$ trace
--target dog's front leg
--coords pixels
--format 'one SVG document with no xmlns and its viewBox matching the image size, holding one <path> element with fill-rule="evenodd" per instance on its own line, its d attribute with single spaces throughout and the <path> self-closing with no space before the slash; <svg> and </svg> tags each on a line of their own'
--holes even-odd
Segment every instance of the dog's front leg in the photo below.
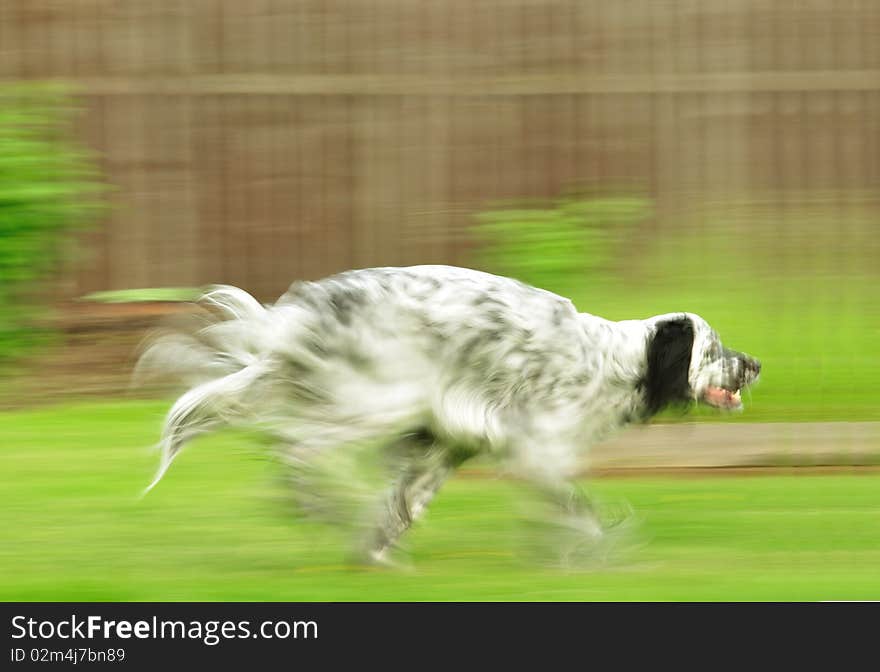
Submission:
<svg viewBox="0 0 880 672">
<path fill-rule="evenodd" d="M 539 501 L 535 505 L 547 515 L 560 519 L 582 519 L 584 528 L 592 530 L 595 536 L 601 536 L 601 529 L 595 507 L 589 496 L 577 485 L 575 478 L 581 467 L 577 452 L 571 441 L 560 441 L 554 437 L 541 434 L 526 433 L 519 441 L 515 442 L 507 458 L 507 471 L 531 484 L 533 492 L 537 493 Z"/>
<path fill-rule="evenodd" d="M 507 461 L 508 471 L 529 483 L 532 496 L 522 499 L 527 534 L 524 540 L 528 554 L 541 562 L 569 566 L 583 560 L 591 562 L 604 546 L 606 533 L 598 507 L 575 480 L 583 465 L 578 448 L 583 442 L 576 432 L 557 431 L 564 419 L 546 423 L 547 427 L 525 426 L 521 434 L 512 442 Z"/>
<path fill-rule="evenodd" d="M 525 521 L 528 532 L 525 542 L 525 550 L 531 559 L 540 563 L 568 568 L 580 565 L 587 561 L 592 562 L 602 544 L 603 534 L 602 525 L 591 500 L 582 489 L 572 482 L 567 481 L 551 482 L 543 481 L 536 484 L 539 500 L 531 503 L 532 509 L 526 512 Z"/>
<path fill-rule="evenodd" d="M 613 558 L 619 557 L 629 549 L 641 543 L 631 509 L 625 502 L 615 502 L 610 507 L 604 502 L 600 508 L 586 492 L 574 482 L 563 480 L 552 482 L 543 480 L 535 484 L 539 498 L 526 513 L 525 520 L 530 532 L 526 540 L 526 550 L 532 559 L 544 564 L 550 564 L 565 568 L 589 568 L 605 564 Z"/>
<path fill-rule="evenodd" d="M 603 535 L 602 526 L 594 504 L 583 488 L 571 481 L 548 482 L 544 481 L 537 484 L 538 491 L 545 500 L 550 503 L 559 519 L 565 525 L 583 531 L 588 537 L 598 539 Z"/>
</svg>

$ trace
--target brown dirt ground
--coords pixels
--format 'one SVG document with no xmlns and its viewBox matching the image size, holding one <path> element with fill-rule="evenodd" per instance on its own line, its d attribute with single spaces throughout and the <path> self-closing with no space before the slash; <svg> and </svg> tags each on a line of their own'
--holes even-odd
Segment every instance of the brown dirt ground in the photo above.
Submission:
<svg viewBox="0 0 880 672">
<path fill-rule="evenodd" d="M 49 325 L 57 334 L 47 346 L 40 346 L 12 370 L 4 374 L 5 379 L 0 387 L 0 408 L 20 408 L 55 403 L 69 399 L 94 398 L 123 395 L 135 397 L 139 395 L 129 390 L 131 375 L 139 347 L 147 333 L 171 316 L 192 311 L 187 304 L 157 302 L 110 304 L 80 302 L 60 305 Z"/>
</svg>

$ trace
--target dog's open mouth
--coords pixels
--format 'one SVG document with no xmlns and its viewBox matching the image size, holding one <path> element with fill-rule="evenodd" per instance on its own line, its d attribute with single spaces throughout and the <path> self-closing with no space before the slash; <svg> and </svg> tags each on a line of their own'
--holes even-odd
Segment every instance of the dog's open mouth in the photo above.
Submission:
<svg viewBox="0 0 880 672">
<path fill-rule="evenodd" d="M 738 409 L 742 407 L 741 390 L 739 389 L 733 391 L 720 387 L 708 386 L 703 394 L 703 401 L 712 406 L 728 410 Z"/>
</svg>

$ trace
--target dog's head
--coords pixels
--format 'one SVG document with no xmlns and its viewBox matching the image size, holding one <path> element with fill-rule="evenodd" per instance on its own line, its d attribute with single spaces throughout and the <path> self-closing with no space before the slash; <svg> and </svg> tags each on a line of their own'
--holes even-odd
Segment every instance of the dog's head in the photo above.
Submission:
<svg viewBox="0 0 880 672">
<path fill-rule="evenodd" d="M 696 401 L 727 410 L 742 409 L 741 391 L 756 381 L 761 368 L 759 361 L 745 354 L 723 347 L 718 334 L 699 316 L 687 312 L 654 317 L 649 322 L 650 327 L 647 351 L 647 371 L 644 382 L 648 413 L 652 414 L 671 404 Z"/>
</svg>

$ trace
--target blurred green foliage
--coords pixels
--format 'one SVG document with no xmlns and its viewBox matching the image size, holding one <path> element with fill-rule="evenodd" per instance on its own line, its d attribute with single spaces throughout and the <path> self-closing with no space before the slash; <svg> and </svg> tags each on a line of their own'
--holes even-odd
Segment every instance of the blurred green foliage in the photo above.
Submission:
<svg viewBox="0 0 880 672">
<path fill-rule="evenodd" d="M 545 289 L 561 293 L 579 287 L 605 267 L 619 242 L 630 229 L 651 215 L 650 200 L 638 197 L 619 196 L 584 199 L 571 198 L 558 200 L 549 207 L 515 208 L 492 210 L 477 214 L 473 231 L 479 243 L 475 256 L 476 266 L 492 272 L 512 277 Z"/>
<path fill-rule="evenodd" d="M 98 303 L 128 303 L 151 302 L 179 302 L 196 301 L 202 294 L 204 288 L 194 287 L 159 287 L 155 288 L 135 288 L 94 292 L 81 297 L 82 301 L 92 301 Z"/>
<path fill-rule="evenodd" d="M 156 470 L 157 456 L 144 447 L 156 436 L 168 403 L 108 401 L 0 414 L 0 442 L 4 455 L 4 543 L 0 544 L 0 600 L 64 600 L 241 600 L 345 601 L 350 600 L 773 600 L 880 599 L 878 520 L 880 516 L 880 473 L 843 470 L 831 475 L 787 472 L 754 476 L 634 476 L 591 480 L 587 486 L 600 502 L 629 501 L 641 522 L 639 539 L 649 542 L 618 562 L 588 574 L 533 566 L 519 559 L 517 514 L 522 511 L 523 484 L 479 472 L 452 478 L 404 541 L 412 553 L 414 572 L 358 571 L 345 564 L 348 539 L 318 524 L 293 518 L 282 503 L 289 494 L 254 436 L 233 432 L 198 439 L 178 460 L 169 476 L 142 501 L 137 498 Z"/>
<path fill-rule="evenodd" d="M 72 138 L 71 125 L 77 108 L 67 88 L 53 84 L 28 83 L 0 86 L 0 362 L 14 357 L 33 343 L 35 332 L 33 325 L 40 301 L 40 284 L 71 252 L 70 231 L 95 221 L 104 205 L 102 197 L 105 189 L 89 153 Z"/>
</svg>

